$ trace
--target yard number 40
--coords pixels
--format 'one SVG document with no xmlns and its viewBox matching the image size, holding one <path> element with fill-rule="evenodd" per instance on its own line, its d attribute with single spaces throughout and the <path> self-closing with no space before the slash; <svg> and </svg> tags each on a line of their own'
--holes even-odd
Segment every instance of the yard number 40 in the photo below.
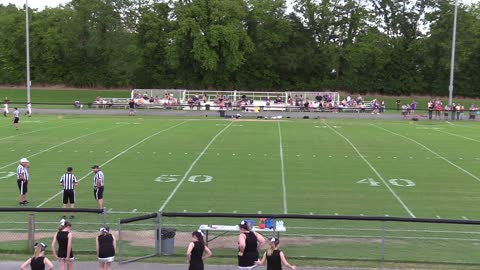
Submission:
<svg viewBox="0 0 480 270">
<path fill-rule="evenodd" d="M 389 183 L 395 186 L 402 187 L 412 187 L 416 185 L 412 180 L 406 179 L 389 179 L 388 181 Z M 365 178 L 367 179 L 362 179 L 356 182 L 359 184 L 369 184 L 367 185 L 372 186 L 376 187 L 381 185 L 381 183 L 376 181 L 372 178 Z"/>
</svg>

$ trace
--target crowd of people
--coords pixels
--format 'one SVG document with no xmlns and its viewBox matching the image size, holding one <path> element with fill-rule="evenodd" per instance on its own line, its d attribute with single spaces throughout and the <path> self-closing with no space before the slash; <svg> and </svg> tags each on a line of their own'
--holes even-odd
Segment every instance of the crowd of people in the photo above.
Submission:
<svg viewBox="0 0 480 270">
<path fill-rule="evenodd" d="M 426 111 L 426 114 L 429 120 L 463 120 L 467 119 L 466 113 L 468 113 L 468 120 L 476 120 L 476 115 L 480 112 L 480 108 L 473 104 L 472 104 L 466 109 L 464 105 L 459 103 L 444 104 L 441 99 L 432 99 L 427 102 L 426 109 L 419 112 L 417 108 L 417 103 L 414 99 L 410 104 L 406 103 L 401 106 L 401 114 L 406 118 L 411 116 L 416 117 Z M 400 101 L 401 100 L 397 100 L 397 111 Z"/>
</svg>

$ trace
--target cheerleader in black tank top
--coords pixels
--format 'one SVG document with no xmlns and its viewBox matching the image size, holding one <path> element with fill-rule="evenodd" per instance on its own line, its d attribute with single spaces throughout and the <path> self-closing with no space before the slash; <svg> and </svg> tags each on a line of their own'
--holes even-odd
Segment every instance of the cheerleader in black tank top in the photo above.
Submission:
<svg viewBox="0 0 480 270">
<path fill-rule="evenodd" d="M 35 251 L 34 256 L 23 263 L 20 268 L 21 270 L 25 270 L 29 269 L 28 267 L 29 265 L 31 270 L 49 270 L 53 269 L 53 265 L 49 259 L 45 257 L 45 249 L 47 246 L 43 243 L 36 243 L 34 247 Z"/>
<path fill-rule="evenodd" d="M 265 243 L 265 239 L 259 234 L 251 230 L 251 229 L 246 221 L 242 221 L 239 225 L 240 233 L 238 240 L 239 249 L 238 256 L 238 269 L 253 269 L 259 257 L 259 248 Z"/>
<path fill-rule="evenodd" d="M 265 253 L 260 261 L 257 262 L 257 265 L 261 265 L 265 264 L 266 261 L 267 265 L 267 270 L 282 270 L 282 264 L 291 269 L 294 270 L 296 269 L 296 266 L 293 266 L 289 264 L 285 257 L 283 252 L 279 250 L 280 244 L 280 242 L 278 238 L 271 238 L 270 241 L 270 245 L 269 249 Z"/>
<path fill-rule="evenodd" d="M 60 222 L 60 227 L 53 240 L 52 244 L 52 248 L 53 254 L 59 263 L 59 270 L 63 270 L 66 268 L 69 270 L 73 270 L 73 263 L 74 257 L 72 249 L 72 238 L 73 238 L 71 230 L 71 223 L 62 219 Z M 58 250 L 59 251 L 55 250 L 58 242 Z"/>
<path fill-rule="evenodd" d="M 196 231 L 192 233 L 192 241 L 189 245 L 187 251 L 187 259 L 189 263 L 189 270 L 204 270 L 204 265 L 203 260 L 204 260 L 212 255 L 212 253 L 209 248 L 205 245 L 203 233 L 200 231 Z"/>
<path fill-rule="evenodd" d="M 100 233 L 96 240 L 96 247 L 97 255 L 99 263 L 99 269 L 104 269 L 111 270 L 111 263 L 114 261 L 116 248 L 116 240 L 113 234 L 110 233 L 108 227 L 100 227 Z"/>
</svg>

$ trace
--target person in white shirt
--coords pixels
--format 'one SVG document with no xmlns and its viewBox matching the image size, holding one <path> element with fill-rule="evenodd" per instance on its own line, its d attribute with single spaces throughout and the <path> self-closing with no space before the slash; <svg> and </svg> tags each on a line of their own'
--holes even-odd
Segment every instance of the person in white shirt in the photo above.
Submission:
<svg viewBox="0 0 480 270">
<path fill-rule="evenodd" d="M 9 100 L 5 99 L 4 104 L 4 113 L 3 111 L 4 117 L 6 117 L 9 112 L 9 108 L 8 101 Z"/>
<path fill-rule="evenodd" d="M 31 117 L 32 113 L 32 106 L 30 102 L 28 102 L 27 105 L 27 110 L 25 114 L 26 116 Z"/>
<path fill-rule="evenodd" d="M 17 107 L 14 108 L 13 117 L 13 125 L 17 131 L 20 128 L 18 127 L 19 121 L 19 112 Z"/>
</svg>

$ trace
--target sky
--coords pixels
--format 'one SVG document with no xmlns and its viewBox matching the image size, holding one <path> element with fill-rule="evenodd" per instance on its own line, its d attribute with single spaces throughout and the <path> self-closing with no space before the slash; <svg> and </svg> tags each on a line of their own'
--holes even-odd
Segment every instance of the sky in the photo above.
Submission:
<svg viewBox="0 0 480 270">
<path fill-rule="evenodd" d="M 65 4 L 71 0 L 28 0 L 30 8 L 42 9 L 46 6 L 51 7 L 55 7 L 61 4 Z M 12 3 L 22 8 L 25 3 L 25 0 L 0 0 L 0 4 L 2 4 L 6 5 L 10 3 Z M 475 3 L 479 3 L 480 1 L 480 0 L 461 0 L 459 1 L 466 4 Z"/>
</svg>

